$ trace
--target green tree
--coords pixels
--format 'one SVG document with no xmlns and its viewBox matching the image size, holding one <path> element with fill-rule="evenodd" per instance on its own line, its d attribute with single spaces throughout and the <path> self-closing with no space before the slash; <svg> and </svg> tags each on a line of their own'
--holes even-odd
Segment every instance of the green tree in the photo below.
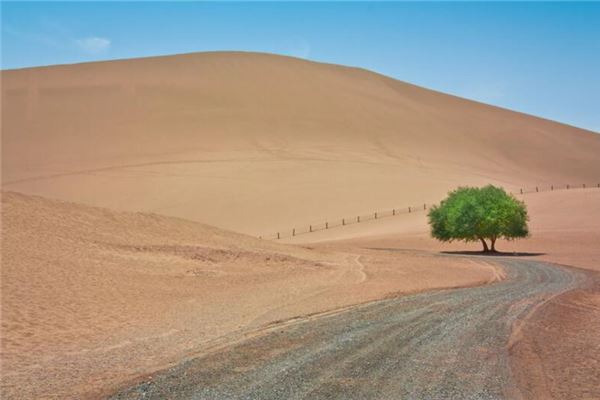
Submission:
<svg viewBox="0 0 600 400">
<path fill-rule="evenodd" d="M 450 242 L 456 240 L 468 242 L 478 241 L 482 243 L 484 252 L 496 252 L 496 241 L 500 238 L 511 239 L 527 237 L 529 233 L 527 224 L 528 216 L 525 204 L 506 192 L 501 188 L 489 185 L 481 188 L 462 187 L 450 192 L 447 198 L 441 202 L 439 206 L 433 206 L 428 213 L 432 236 L 438 240 Z"/>
</svg>

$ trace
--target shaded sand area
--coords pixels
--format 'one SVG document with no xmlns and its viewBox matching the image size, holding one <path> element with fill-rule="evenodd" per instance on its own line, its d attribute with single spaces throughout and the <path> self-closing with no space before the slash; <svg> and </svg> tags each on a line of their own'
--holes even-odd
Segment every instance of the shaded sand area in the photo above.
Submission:
<svg viewBox="0 0 600 400">
<path fill-rule="evenodd" d="M 498 279 L 497 270 L 484 263 L 409 255 L 401 257 L 392 252 L 313 249 L 268 242 L 183 220 L 151 214 L 118 212 L 5 191 L 2 198 L 2 392 L 3 398 L 80 398 L 101 396 L 126 381 L 167 366 L 185 357 L 242 337 L 273 322 L 361 303 L 400 292 L 405 293 L 440 287 L 470 286 Z"/>
<path fill-rule="evenodd" d="M 226 52 L 193 54 L 2 71 L 2 189 L 121 210 L 153 212 L 188 219 L 255 236 L 297 226 L 397 207 L 438 201 L 451 187 L 495 183 L 515 189 L 523 186 L 595 183 L 600 169 L 600 135 L 558 123 L 428 90 L 365 70 L 266 54 Z"/>
</svg>

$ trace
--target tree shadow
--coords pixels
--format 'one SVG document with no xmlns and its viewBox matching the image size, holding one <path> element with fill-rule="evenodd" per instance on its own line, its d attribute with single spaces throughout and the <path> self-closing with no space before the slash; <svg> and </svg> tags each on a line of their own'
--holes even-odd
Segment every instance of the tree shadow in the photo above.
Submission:
<svg viewBox="0 0 600 400">
<path fill-rule="evenodd" d="M 545 253 L 521 252 L 505 252 L 499 251 L 495 252 L 473 251 L 441 251 L 442 254 L 457 255 L 483 256 L 496 257 L 526 257 L 541 256 L 547 254 Z"/>
<path fill-rule="evenodd" d="M 452 255 L 475 256 L 498 257 L 532 257 L 545 255 L 548 253 L 526 252 L 506 252 L 498 251 L 494 252 L 488 251 L 489 252 L 479 251 L 439 251 L 439 252 L 428 250 L 421 250 L 406 248 L 393 248 L 365 247 L 369 250 L 388 251 L 406 253 L 422 253 L 444 255 Z"/>
</svg>

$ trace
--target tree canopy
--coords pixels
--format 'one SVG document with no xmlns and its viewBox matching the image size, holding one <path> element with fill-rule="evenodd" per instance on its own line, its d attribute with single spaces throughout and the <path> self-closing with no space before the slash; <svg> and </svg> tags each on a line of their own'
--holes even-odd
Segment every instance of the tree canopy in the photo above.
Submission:
<svg viewBox="0 0 600 400">
<path fill-rule="evenodd" d="M 428 213 L 432 236 L 439 240 L 449 242 L 456 240 L 468 242 L 475 241 L 481 241 L 484 252 L 496 252 L 496 240 L 500 238 L 511 239 L 527 237 L 529 233 L 527 224 L 528 216 L 525 204 L 503 190 L 504 189 L 490 185 L 481 188 L 469 187 L 461 187 L 449 193 L 447 198 L 441 202 L 439 206 L 433 206 Z M 491 242 L 489 247 L 487 241 Z"/>
</svg>

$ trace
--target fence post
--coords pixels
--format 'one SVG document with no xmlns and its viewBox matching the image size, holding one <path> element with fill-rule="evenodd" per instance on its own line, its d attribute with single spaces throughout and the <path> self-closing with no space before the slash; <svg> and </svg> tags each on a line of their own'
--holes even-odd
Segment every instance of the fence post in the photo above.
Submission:
<svg viewBox="0 0 600 400">
<path fill-rule="evenodd" d="M 280 234 L 281 233 L 277 232 L 277 239 L 280 239 Z"/>
<path fill-rule="evenodd" d="M 360 220 L 360 216 L 357 216 L 357 221 L 359 224 Z"/>
<path fill-rule="evenodd" d="M 393 211 L 393 216 L 395 216 L 395 209 L 391 210 Z"/>
<path fill-rule="evenodd" d="M 584 188 L 586 188 L 586 184 L 584 182 L 583 187 Z"/>
<path fill-rule="evenodd" d="M 520 194 L 523 194 L 523 189 L 520 189 Z"/>
<path fill-rule="evenodd" d="M 411 213 L 411 208 L 409 205 L 408 210 L 408 212 Z"/>
<path fill-rule="evenodd" d="M 328 222 L 325 223 L 325 228 L 328 229 Z"/>
<path fill-rule="evenodd" d="M 536 187 L 536 192 L 539 192 L 539 190 L 537 186 Z"/>
<path fill-rule="evenodd" d="M 551 191 L 553 191 L 553 185 L 551 185 Z"/>
<path fill-rule="evenodd" d="M 295 228 L 293 228 L 292 232 L 292 236 L 295 236 Z"/>
<path fill-rule="evenodd" d="M 343 227 L 345 224 L 345 220 L 343 217 L 342 222 Z"/>
<path fill-rule="evenodd" d="M 309 232 L 312 232 L 312 225 L 309 225 Z"/>
<path fill-rule="evenodd" d="M 377 212 L 375 212 L 374 215 L 374 219 L 377 219 Z"/>
<path fill-rule="evenodd" d="M 566 187 L 567 191 L 570 187 L 569 184 L 567 184 Z"/>
<path fill-rule="evenodd" d="M 424 205 L 423 209 L 426 210 L 426 203 L 424 203 Z"/>
</svg>

